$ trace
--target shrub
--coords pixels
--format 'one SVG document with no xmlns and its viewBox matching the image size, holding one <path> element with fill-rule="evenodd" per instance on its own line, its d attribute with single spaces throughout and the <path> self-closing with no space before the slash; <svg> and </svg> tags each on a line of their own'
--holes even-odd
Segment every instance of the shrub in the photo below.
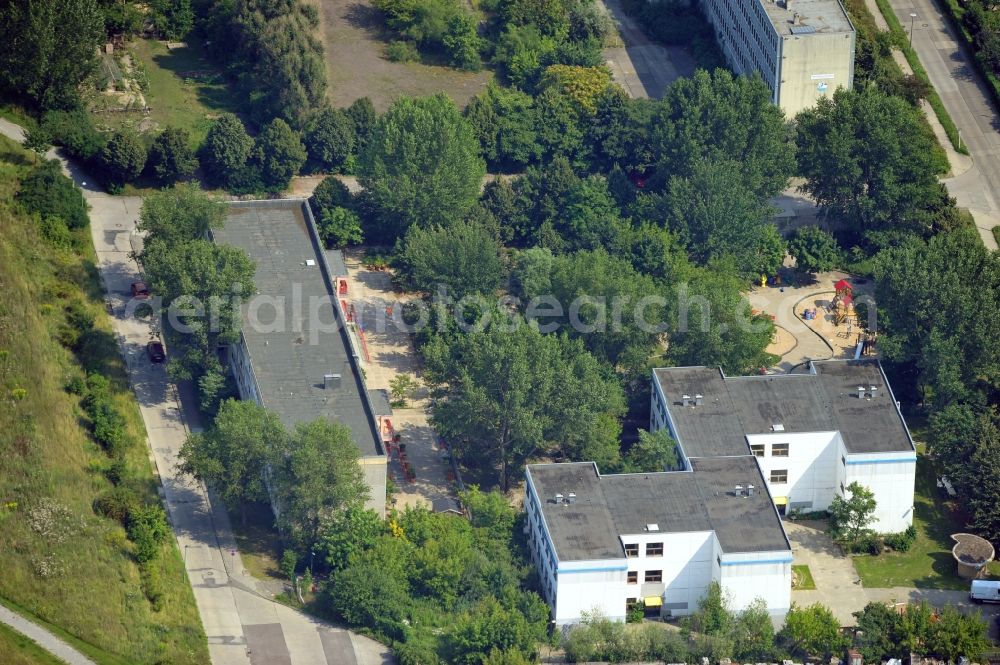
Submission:
<svg viewBox="0 0 1000 665">
<path fill-rule="evenodd" d="M 81 191 L 72 180 L 63 174 L 59 162 L 55 160 L 47 160 L 32 170 L 22 181 L 20 190 L 15 197 L 29 213 L 38 213 L 43 219 L 55 217 L 60 218 L 69 229 L 85 228 L 89 222 L 88 207 Z"/>
<path fill-rule="evenodd" d="M 141 565 L 140 572 L 140 580 L 143 592 L 150 603 L 154 612 L 162 611 L 164 595 L 162 581 L 158 568 L 148 565 Z"/>
<path fill-rule="evenodd" d="M 83 160 L 87 160 L 97 155 L 105 143 L 105 139 L 94 127 L 90 114 L 84 109 L 69 111 L 50 111 L 44 115 L 42 126 L 52 142 L 65 148 L 70 155 Z"/>
<path fill-rule="evenodd" d="M 887 534 L 884 535 L 884 542 L 886 546 L 895 551 L 900 552 L 906 552 L 910 550 L 916 538 L 916 528 L 911 524 L 905 531 Z"/>
<path fill-rule="evenodd" d="M 130 539 L 135 544 L 135 558 L 141 564 L 151 561 L 157 557 L 160 547 L 166 540 L 170 534 L 170 528 L 163 509 L 157 505 L 135 507 L 129 514 L 126 527 Z"/>
<path fill-rule="evenodd" d="M 109 181 L 112 186 L 119 186 L 132 181 L 140 175 L 146 163 L 147 155 L 146 149 L 136 133 L 130 130 L 120 130 L 113 135 L 109 142 L 105 145 L 100 154 L 100 163 Z"/>
<path fill-rule="evenodd" d="M 401 40 L 396 40 L 389 43 L 386 49 L 386 55 L 389 60 L 395 62 L 416 62 L 420 60 L 420 55 L 415 43 L 411 41 Z"/>
<path fill-rule="evenodd" d="M 882 553 L 884 545 L 882 537 L 875 534 L 865 534 L 854 541 L 846 543 L 846 547 L 851 553 L 862 554 L 867 554 L 876 556 Z"/>
<path fill-rule="evenodd" d="M 133 511 L 141 505 L 138 494 L 132 488 L 124 486 L 117 486 L 99 495 L 95 500 L 93 507 L 95 513 L 107 517 L 125 525 Z"/>
<path fill-rule="evenodd" d="M 154 141 L 149 152 L 149 165 L 156 178 L 162 183 L 172 183 L 180 179 L 190 176 L 198 168 L 198 161 L 190 145 L 190 135 L 186 130 L 179 128 L 173 128 L 167 127 Z"/>
</svg>

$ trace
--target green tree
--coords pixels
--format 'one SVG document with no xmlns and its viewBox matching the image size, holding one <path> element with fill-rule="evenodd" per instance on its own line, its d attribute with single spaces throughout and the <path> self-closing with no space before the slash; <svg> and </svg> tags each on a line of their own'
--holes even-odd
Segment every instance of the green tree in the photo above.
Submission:
<svg viewBox="0 0 1000 665">
<path fill-rule="evenodd" d="M 182 40 L 193 29 L 195 16 L 191 4 L 191 0 L 151 0 L 149 4 L 153 24 L 157 32 L 168 40 Z"/>
<path fill-rule="evenodd" d="M 645 430 L 639 430 L 639 439 L 629 450 L 623 461 L 624 471 L 628 473 L 657 472 L 676 469 L 679 461 L 676 443 L 664 428 L 652 433 Z"/>
<path fill-rule="evenodd" d="M 37 213 L 44 218 L 59 218 L 71 229 L 85 228 L 89 223 L 88 206 L 78 186 L 69 178 L 64 175 L 60 163 L 56 160 L 46 160 L 31 171 L 21 182 L 21 186 L 15 198 L 29 213 Z"/>
<path fill-rule="evenodd" d="M 259 166 L 264 185 L 279 190 L 285 189 L 293 176 L 299 172 L 307 157 L 306 150 L 298 134 L 282 119 L 276 118 L 265 126 L 255 140 L 252 157 Z"/>
<path fill-rule="evenodd" d="M 47 128 L 43 124 L 31 129 L 25 130 L 25 136 L 22 142 L 23 147 L 35 153 L 36 155 L 43 156 L 47 153 L 51 146 L 51 137 Z"/>
<path fill-rule="evenodd" d="M 598 426 L 606 417 L 618 418 L 625 408 L 621 388 L 599 363 L 576 342 L 552 335 L 544 335 L 531 325 L 519 325 L 512 331 L 498 324 L 479 332 L 437 336 L 423 348 L 428 370 L 425 380 L 441 398 L 432 416 L 440 432 L 451 442 L 457 455 L 481 465 L 496 465 L 501 487 L 505 492 L 527 458 L 557 445 L 574 452 L 612 447 L 617 454 L 617 432 Z"/>
<path fill-rule="evenodd" d="M 595 146 L 595 158 L 607 171 L 617 164 L 627 172 L 643 173 L 653 166 L 654 160 L 650 138 L 652 118 L 657 103 L 653 100 L 633 99 L 619 88 L 613 87 L 605 92 L 597 101 L 596 111 L 588 129 L 588 137 Z"/>
<path fill-rule="evenodd" d="M 188 177 L 194 173 L 198 166 L 198 161 L 190 144 L 190 135 L 186 129 L 167 127 L 154 141 L 149 151 L 148 163 L 159 182 L 168 184 Z"/>
<path fill-rule="evenodd" d="M 354 211 L 343 207 L 335 207 L 322 210 L 318 226 L 318 230 L 327 248 L 343 248 L 349 245 L 361 244 L 363 240 L 363 232 L 360 219 Z"/>
<path fill-rule="evenodd" d="M 846 487 L 845 496 L 835 496 L 829 507 L 831 528 L 838 537 L 850 542 L 856 542 L 865 535 L 871 532 L 869 527 L 877 507 L 873 492 L 856 481 Z"/>
<path fill-rule="evenodd" d="M 962 656 L 975 661 L 994 646 L 988 635 L 988 627 L 979 614 L 965 615 L 952 605 L 946 605 L 940 612 L 937 620 L 932 626 L 927 644 L 928 651 L 939 658 L 956 663 Z"/>
<path fill-rule="evenodd" d="M 241 120 L 235 115 L 227 113 L 220 116 L 212 125 L 201 148 L 201 162 L 211 179 L 218 184 L 228 187 L 237 182 L 246 165 L 255 143 L 247 132 Z"/>
<path fill-rule="evenodd" d="M 698 610 L 691 616 L 690 625 L 692 629 L 700 633 L 711 636 L 729 636 L 734 628 L 735 618 L 729 606 L 729 600 L 719 583 L 714 581 L 710 584 L 705 596 L 699 601 Z"/>
<path fill-rule="evenodd" d="M 0 89 L 9 97 L 21 99 L 38 110 L 71 109 L 80 105 L 79 89 L 81 84 L 97 67 L 97 47 L 104 40 L 103 17 L 95 0 L 26 0 L 22 2 L 6 2 L 0 5 L 0 25 L 4 26 L 5 39 L 0 40 Z"/>
<path fill-rule="evenodd" d="M 754 193 L 761 202 L 774 196 L 784 189 L 794 166 L 793 150 L 789 142 L 781 110 L 771 102 L 771 92 L 759 76 L 737 76 L 724 69 L 717 69 L 710 73 L 700 69 L 691 77 L 682 77 L 669 86 L 653 114 L 651 134 L 653 157 L 657 167 L 657 178 L 667 183 L 671 176 L 683 177 L 693 172 L 700 161 L 710 164 L 735 160 L 739 161 L 743 187 Z"/>
<path fill-rule="evenodd" d="M 502 271 L 499 242 L 484 228 L 476 223 L 457 222 L 447 227 L 426 228 L 415 226 L 410 228 L 401 244 L 397 259 L 401 275 L 410 288 L 433 293 L 443 286 L 449 295 L 457 299 L 473 294 L 492 295 L 499 285 Z"/>
<path fill-rule="evenodd" d="M 147 150 L 136 133 L 130 130 L 119 130 L 111 138 L 100 153 L 100 159 L 101 165 L 112 186 L 120 186 L 133 180 L 140 175 L 145 165 L 147 157 Z"/>
<path fill-rule="evenodd" d="M 45 114 L 42 121 L 42 130 L 50 136 L 52 143 L 65 147 L 70 156 L 83 160 L 88 160 L 98 154 L 106 142 L 105 138 L 94 126 L 90 113 L 84 108 L 68 111 L 50 111 Z"/>
<path fill-rule="evenodd" d="M 861 611 L 853 613 L 857 620 L 857 626 L 860 634 L 857 641 L 857 647 L 866 662 L 882 662 L 891 658 L 902 658 L 907 655 L 903 637 L 903 616 L 884 603 L 871 602 Z"/>
<path fill-rule="evenodd" d="M 370 140 L 358 158 L 358 178 L 373 203 L 382 233 L 387 238 L 401 237 L 412 224 L 430 227 L 449 224 L 461 219 L 477 200 L 485 170 L 474 135 L 452 101 L 443 95 L 416 99 L 401 97 L 376 123 Z"/>
<path fill-rule="evenodd" d="M 776 273 L 784 257 L 784 247 L 771 221 L 776 210 L 751 189 L 746 177 L 745 166 L 737 161 L 720 161 L 716 162 L 696 161 L 690 172 L 672 177 L 668 185 L 664 200 L 669 227 L 685 242 L 693 259 L 704 266 L 718 259 L 730 259 L 741 275 L 745 277 Z"/>
<path fill-rule="evenodd" d="M 1000 470 L 1000 430 L 997 426 L 995 417 L 984 415 L 980 421 L 973 455 L 967 462 L 969 474 L 976 474 L 976 482 L 971 483 L 968 507 L 971 513 L 970 526 L 980 535 L 990 540 L 1000 539 L 1000 504 L 997 500 L 1000 495 L 1000 480 L 993 474 Z"/>
<path fill-rule="evenodd" d="M 352 506 L 336 514 L 322 524 L 318 547 L 327 565 L 333 572 L 345 569 L 352 560 L 356 561 L 362 553 L 373 547 L 377 539 L 387 532 L 386 524 L 376 512 L 357 506 Z"/>
<path fill-rule="evenodd" d="M 736 616 L 733 629 L 734 649 L 734 656 L 740 662 L 771 662 L 774 657 L 775 651 L 774 639 L 775 635 L 772 620 L 765 601 L 761 598 L 757 598 L 741 612 Z"/>
<path fill-rule="evenodd" d="M 323 210 L 338 208 L 350 208 L 352 200 L 350 192 L 345 184 L 336 178 L 328 175 L 317 186 L 309 200 L 310 207 L 314 216 L 317 220 L 321 219 Z"/>
<path fill-rule="evenodd" d="M 885 245 L 900 232 L 928 234 L 951 203 L 936 176 L 941 167 L 936 158 L 934 139 L 922 123 L 919 110 L 900 98 L 887 95 L 875 85 L 858 90 L 839 90 L 831 97 L 820 98 L 816 107 L 798 115 L 797 141 L 799 170 L 807 181 L 803 188 L 814 197 L 824 213 L 849 222 L 858 238 L 863 237 L 877 246 Z M 892 233 L 879 240 L 878 234 Z"/>
<path fill-rule="evenodd" d="M 330 584 L 326 585 L 325 602 L 334 614 L 352 626 L 366 626 L 389 639 L 402 638 L 402 620 L 412 602 L 408 595 L 405 575 L 399 576 L 372 563 L 363 563 L 351 566 L 333 576 Z"/>
<path fill-rule="evenodd" d="M 303 551 L 308 551 L 317 541 L 322 522 L 339 511 L 364 503 L 370 494 L 369 488 L 365 485 L 358 460 L 359 453 L 349 429 L 344 425 L 320 418 L 311 422 L 298 424 L 294 432 L 285 442 L 285 448 L 276 455 L 272 465 L 280 525 L 286 537 Z"/>
<path fill-rule="evenodd" d="M 242 520 L 246 521 L 244 504 L 269 499 L 264 479 L 265 468 L 276 452 L 284 448 L 285 430 L 277 416 L 251 401 L 230 399 L 222 402 L 211 427 L 203 432 L 189 434 L 179 453 L 179 468 L 184 472 L 202 480 L 214 489 L 231 508 L 240 507 Z"/>
<path fill-rule="evenodd" d="M 144 199 L 136 229 L 146 234 L 146 245 L 154 244 L 161 241 L 168 246 L 192 240 L 206 239 L 209 230 L 223 226 L 227 208 L 225 202 L 211 197 L 203 192 L 194 184 L 181 184 L 171 188 L 155 192 Z M 140 261 L 144 261 L 144 255 L 139 255 Z"/>
<path fill-rule="evenodd" d="M 533 100 L 531 96 L 517 89 L 503 87 L 491 82 L 485 91 L 471 100 L 463 113 L 480 143 L 483 156 L 490 165 L 502 169 L 518 170 L 536 160 L 540 151 L 534 126 Z"/>
<path fill-rule="evenodd" d="M 778 634 L 777 640 L 794 655 L 804 657 L 816 657 L 823 658 L 842 652 L 849 643 L 847 637 L 841 634 L 839 622 L 829 609 L 817 603 L 806 607 L 801 607 L 793 603 L 786 617 L 784 626 Z"/>
<path fill-rule="evenodd" d="M 842 252 L 833 235 L 818 226 L 808 225 L 796 229 L 791 235 L 788 242 L 788 251 L 796 260 L 796 264 L 799 269 L 809 272 L 824 272 L 832 269 L 838 265 L 842 258 Z"/>
<path fill-rule="evenodd" d="M 314 115 L 306 124 L 304 135 L 304 142 L 310 160 L 323 170 L 334 171 L 342 170 L 354 151 L 356 135 L 355 123 L 345 111 L 325 108 Z"/>
<path fill-rule="evenodd" d="M 486 598 L 458 618 L 444 637 L 444 650 L 448 658 L 448 662 L 466 665 L 477 665 L 487 659 L 494 650 L 519 653 L 525 656 L 533 656 L 535 647 L 532 631 L 524 616 L 518 612 L 507 609 L 494 598 Z"/>
<path fill-rule="evenodd" d="M 353 122 L 355 130 L 355 153 L 360 154 L 369 143 L 375 128 L 378 117 L 371 99 L 367 97 L 362 97 L 351 103 L 344 111 Z"/>
</svg>

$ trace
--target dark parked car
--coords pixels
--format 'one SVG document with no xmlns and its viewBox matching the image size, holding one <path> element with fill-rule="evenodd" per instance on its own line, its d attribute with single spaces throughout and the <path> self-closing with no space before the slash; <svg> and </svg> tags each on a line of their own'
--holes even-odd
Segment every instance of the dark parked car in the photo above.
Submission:
<svg viewBox="0 0 1000 665">
<path fill-rule="evenodd" d="M 151 295 L 148 287 L 145 283 L 140 281 L 131 284 L 131 293 L 133 297 L 142 299 L 147 298 Z"/>
<path fill-rule="evenodd" d="M 147 355 L 152 363 L 163 363 L 165 360 L 165 351 L 161 342 L 157 341 L 152 341 L 147 344 Z"/>
</svg>

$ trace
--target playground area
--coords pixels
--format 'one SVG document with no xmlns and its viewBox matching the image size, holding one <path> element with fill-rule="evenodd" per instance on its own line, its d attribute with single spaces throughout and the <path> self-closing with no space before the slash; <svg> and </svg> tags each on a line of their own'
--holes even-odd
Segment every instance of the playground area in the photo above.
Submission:
<svg viewBox="0 0 1000 665">
<path fill-rule="evenodd" d="M 757 286 L 747 296 L 753 308 L 772 316 L 776 326 L 776 334 L 767 350 L 781 359 L 771 371 L 787 372 L 809 360 L 842 359 L 877 356 L 877 328 L 874 316 L 874 286 L 871 281 L 838 271 L 819 273 L 813 279 L 795 278 L 791 272 L 785 271 L 782 275 Z"/>
</svg>

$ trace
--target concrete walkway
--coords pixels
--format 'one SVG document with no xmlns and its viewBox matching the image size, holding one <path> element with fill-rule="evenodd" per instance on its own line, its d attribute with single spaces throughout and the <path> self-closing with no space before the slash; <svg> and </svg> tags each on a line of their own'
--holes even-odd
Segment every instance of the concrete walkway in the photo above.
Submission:
<svg viewBox="0 0 1000 665">
<path fill-rule="evenodd" d="M 792 590 L 792 601 L 800 605 L 820 603 L 830 608 L 844 627 L 857 624 L 853 613 L 862 610 L 869 602 L 904 603 L 926 602 L 933 607 L 940 608 L 951 605 L 966 613 L 980 612 L 990 627 L 990 632 L 995 635 L 995 623 L 993 618 L 1000 614 L 1000 606 L 970 603 L 967 590 L 921 589 L 908 587 L 874 588 L 863 587 L 850 557 L 843 554 L 825 532 L 826 524 L 822 522 L 798 521 L 785 521 L 783 525 L 791 542 L 795 565 L 808 565 L 817 588 L 809 591 Z"/>
<path fill-rule="evenodd" d="M 269 592 L 244 570 L 224 507 L 211 498 L 203 485 L 177 471 L 178 452 L 189 432 L 199 429 L 196 411 L 186 405 L 162 366 L 149 363 L 144 347 L 154 334 L 147 320 L 124 316 L 131 283 L 138 279 L 138 268 L 129 257 L 132 247 L 130 240 L 143 201 L 138 197 L 114 197 L 102 192 L 78 166 L 50 150 L 48 157 L 60 159 L 69 175 L 79 184 L 90 207 L 91 231 L 102 281 L 114 311 L 113 323 L 146 429 L 152 460 L 161 484 L 161 491 L 207 637 L 210 657 L 213 665 L 379 665 L 392 662 L 388 648 L 372 640 L 329 625 L 271 600 Z M 0 133 L 16 140 L 23 140 L 23 129 L 0 118 Z"/>
<path fill-rule="evenodd" d="M 1 605 L 0 606 L 0 622 L 32 640 L 42 648 L 69 665 L 96 665 L 95 663 L 61 639 L 50 632 Z"/>
<path fill-rule="evenodd" d="M 363 359 L 368 388 L 388 390 L 393 379 L 400 374 L 408 374 L 419 382 L 421 367 L 411 334 L 396 323 L 401 321 L 401 309 L 404 303 L 414 297 L 392 289 L 391 272 L 367 270 L 362 263 L 362 255 L 357 251 L 350 251 L 344 256 L 348 271 L 348 299 L 355 309 L 356 318 L 363 324 L 368 357 Z M 423 388 L 419 388 L 404 408 L 394 408 L 390 420 L 405 449 L 405 455 L 414 472 L 413 480 L 406 479 L 401 464 L 399 448 L 395 446 L 390 456 L 389 471 L 397 488 L 394 501 L 397 508 L 420 505 L 436 511 L 457 510 L 459 505 L 452 488 L 450 468 L 445 460 L 446 452 L 439 443 L 439 437 L 430 423 L 430 405 Z"/>
</svg>

